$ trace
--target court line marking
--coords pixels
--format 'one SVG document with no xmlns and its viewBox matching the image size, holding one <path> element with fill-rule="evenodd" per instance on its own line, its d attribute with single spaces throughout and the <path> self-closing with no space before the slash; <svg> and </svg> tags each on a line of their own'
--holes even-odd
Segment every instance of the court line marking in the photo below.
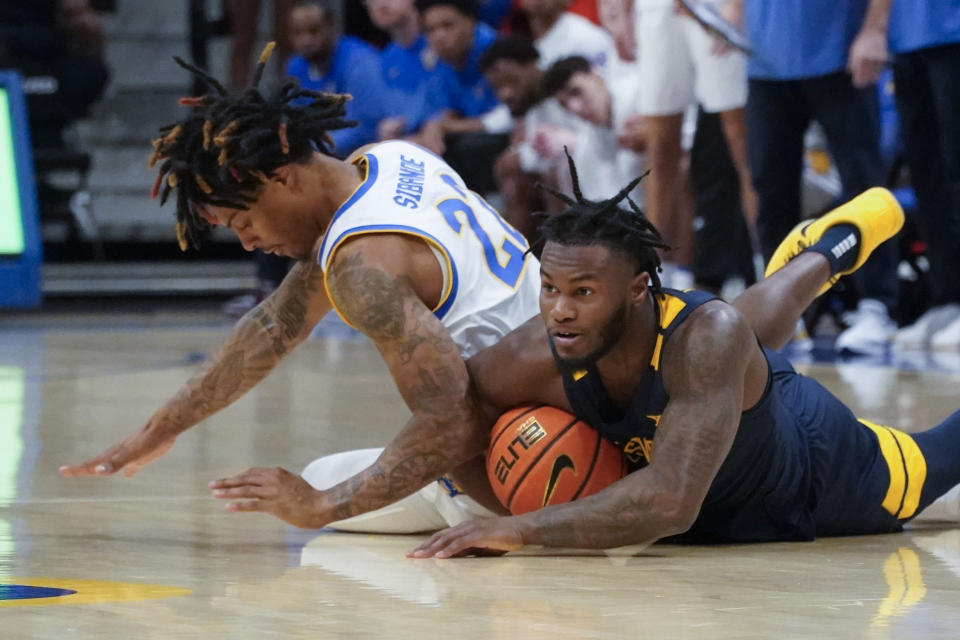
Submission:
<svg viewBox="0 0 960 640">
<path fill-rule="evenodd" d="M 184 596 L 193 593 L 193 589 L 166 585 L 142 583 L 39 577 L 25 577 L 5 576 L 0 579 L 15 585 L 69 589 L 77 592 L 60 596 L 41 598 L 31 598 L 0 601 L 0 608 L 30 606 L 54 606 L 137 601 Z"/>
</svg>

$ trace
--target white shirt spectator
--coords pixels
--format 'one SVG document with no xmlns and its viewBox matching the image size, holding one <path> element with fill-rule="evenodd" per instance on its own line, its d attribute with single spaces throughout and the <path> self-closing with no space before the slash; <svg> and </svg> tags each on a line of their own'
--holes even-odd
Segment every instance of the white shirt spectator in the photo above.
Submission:
<svg viewBox="0 0 960 640">
<path fill-rule="evenodd" d="M 612 196 L 644 171 L 645 161 L 644 155 L 618 146 L 618 136 L 622 134 L 627 118 L 638 113 L 638 106 L 640 78 L 637 73 L 624 73 L 621 66 L 616 72 L 603 74 L 610 94 L 611 106 L 611 127 L 601 127 L 581 120 L 582 126 L 589 132 L 580 134 L 572 155 L 579 171 L 581 188 L 586 199 L 601 200 Z M 643 203 L 642 183 L 629 195 L 640 207 Z"/>
<path fill-rule="evenodd" d="M 558 60 L 569 56 L 578 55 L 585 57 L 593 67 L 605 70 L 617 57 L 612 38 L 606 31 L 589 20 L 577 14 L 565 12 L 543 36 L 533 41 L 540 55 L 539 65 L 543 70 Z"/>
</svg>

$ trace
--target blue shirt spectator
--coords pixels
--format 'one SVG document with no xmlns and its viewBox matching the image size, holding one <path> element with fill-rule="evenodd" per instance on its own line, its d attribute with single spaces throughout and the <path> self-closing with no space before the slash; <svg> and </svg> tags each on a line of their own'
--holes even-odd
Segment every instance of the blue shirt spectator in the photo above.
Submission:
<svg viewBox="0 0 960 640">
<path fill-rule="evenodd" d="M 935 46 L 960 42 L 960 0 L 894 0 L 891 11 L 889 27 L 889 43 L 891 51 L 895 53 L 903 53 Z"/>
<path fill-rule="evenodd" d="M 437 96 L 430 95 L 431 77 L 436 71 L 438 60 L 435 54 L 429 48 L 425 37 L 420 36 L 411 45 L 406 47 L 395 41 L 388 44 L 381 53 L 381 63 L 385 84 L 394 94 L 391 106 L 391 115 L 399 115 L 404 118 L 405 126 L 404 132 L 412 132 L 418 130 L 429 118 L 442 110 L 446 101 L 439 102 Z"/>
<path fill-rule="evenodd" d="M 748 76 L 755 79 L 784 80 L 808 78 L 825 75 L 843 70 L 847 63 L 849 47 L 863 23 L 868 4 L 867 0 L 769 0 L 765 1 L 747 0 L 745 4 L 745 20 L 747 35 L 752 40 L 755 54 L 748 62 Z M 918 5 L 931 0 L 914 0 Z"/>
<path fill-rule="evenodd" d="M 332 131 L 330 135 L 334 142 L 336 155 L 344 156 L 363 145 L 376 140 L 376 125 L 384 115 L 384 106 L 390 103 L 390 96 L 382 80 L 379 54 L 372 46 L 361 40 L 350 36 L 340 36 L 326 70 L 321 70 L 300 55 L 291 56 L 287 66 L 287 74 L 299 80 L 302 87 L 319 91 L 350 94 L 353 98 L 347 104 L 347 118 L 358 122 L 356 127 Z"/>
<path fill-rule="evenodd" d="M 486 24 L 478 22 L 474 30 L 473 43 L 463 63 L 458 69 L 444 61 L 438 62 L 434 85 L 431 89 L 437 91 L 444 107 L 454 110 L 464 117 L 475 117 L 485 114 L 499 104 L 493 90 L 481 72 L 479 62 L 483 53 L 496 39 L 496 32 Z"/>
</svg>

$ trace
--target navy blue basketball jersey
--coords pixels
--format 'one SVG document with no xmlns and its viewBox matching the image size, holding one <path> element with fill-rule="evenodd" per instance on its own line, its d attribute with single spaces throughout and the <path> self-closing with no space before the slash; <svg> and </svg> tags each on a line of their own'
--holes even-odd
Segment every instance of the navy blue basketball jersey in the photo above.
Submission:
<svg viewBox="0 0 960 640">
<path fill-rule="evenodd" d="M 731 449 L 711 485 L 696 523 L 683 538 L 710 540 L 763 540 L 812 538 L 814 534 L 810 488 L 810 459 L 801 427 L 790 413 L 773 383 L 774 371 L 771 367 L 764 393 L 757 405 L 743 412 Z M 575 414 L 623 451 L 632 472 L 648 465 L 653 452 L 659 420 L 670 399 L 663 382 L 664 347 L 677 328 L 699 306 L 716 298 L 704 292 L 665 289 L 656 296 L 657 334 L 651 362 L 634 398 L 626 408 L 617 406 L 611 401 L 595 368 L 564 375 L 565 392 Z M 774 361 L 795 374 L 789 364 L 774 352 L 764 351 L 769 364 Z"/>
<path fill-rule="evenodd" d="M 649 461 L 656 427 L 669 398 L 665 390 L 661 373 L 663 346 L 678 326 L 700 305 L 716 297 L 700 291 L 682 292 L 665 288 L 662 293 L 654 296 L 657 320 L 657 335 L 653 354 L 636 396 L 625 411 L 618 410 L 609 399 L 595 368 L 578 371 L 564 377 L 565 392 L 575 412 L 583 421 L 597 429 L 608 440 L 623 451 L 631 470 L 645 466 Z"/>
</svg>

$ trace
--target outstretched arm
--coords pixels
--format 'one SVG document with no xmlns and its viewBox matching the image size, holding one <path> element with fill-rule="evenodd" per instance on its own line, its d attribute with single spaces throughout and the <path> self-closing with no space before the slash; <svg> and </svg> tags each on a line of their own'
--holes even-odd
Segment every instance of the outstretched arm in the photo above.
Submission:
<svg viewBox="0 0 960 640">
<path fill-rule="evenodd" d="M 468 522 L 439 532 L 409 554 L 414 557 L 451 557 L 475 552 L 480 549 L 512 550 L 528 544 L 586 548 L 605 548 L 646 543 L 687 530 L 696 518 L 706 493 L 728 452 L 736 432 L 743 403 L 745 377 L 750 359 L 759 353 L 752 332 L 740 315 L 728 307 L 711 303 L 694 314 L 669 342 L 663 359 L 670 367 L 664 369 L 665 383 L 671 398 L 658 427 L 650 465 L 633 473 L 596 494 L 567 504 L 549 507 L 518 516 Z"/>
<path fill-rule="evenodd" d="M 222 345 L 191 379 L 147 421 L 146 425 L 103 453 L 81 464 L 61 467 L 60 472 L 63 476 L 109 475 L 123 470 L 125 476 L 130 477 L 141 468 L 164 454 L 172 445 L 176 436 L 234 402 L 264 378 L 293 348 L 307 337 L 313 327 L 331 308 L 322 283 L 322 271 L 316 263 L 304 261 L 296 264 L 273 294 L 244 316 L 230 332 Z"/>
</svg>

